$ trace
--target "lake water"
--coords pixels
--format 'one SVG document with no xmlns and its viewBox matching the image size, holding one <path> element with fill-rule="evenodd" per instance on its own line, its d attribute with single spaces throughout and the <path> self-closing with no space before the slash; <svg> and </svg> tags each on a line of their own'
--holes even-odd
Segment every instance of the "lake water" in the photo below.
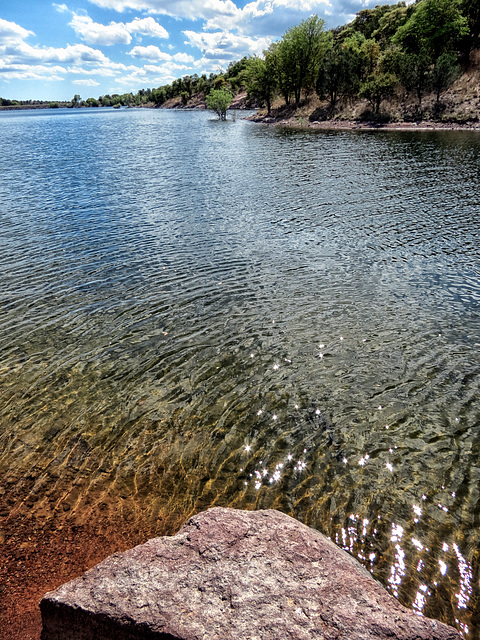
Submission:
<svg viewBox="0 0 480 640">
<path fill-rule="evenodd" d="M 147 532 L 172 532 L 188 515 L 214 505 L 248 508 L 278 508 L 325 533 L 360 560 L 398 599 L 420 612 L 455 624 L 467 638 L 479 638 L 480 455 L 480 136 L 473 132 L 290 132 L 244 121 L 217 122 L 208 113 L 104 109 L 0 113 L 0 471 L 3 485 L 16 499 L 8 508 L 35 518 L 89 519 L 102 509 L 113 509 Z"/>
</svg>

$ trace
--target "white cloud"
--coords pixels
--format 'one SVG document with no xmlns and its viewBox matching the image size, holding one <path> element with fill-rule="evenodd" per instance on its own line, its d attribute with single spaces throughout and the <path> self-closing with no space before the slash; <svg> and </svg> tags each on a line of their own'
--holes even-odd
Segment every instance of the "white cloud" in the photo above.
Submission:
<svg viewBox="0 0 480 640">
<path fill-rule="evenodd" d="M 73 18 L 69 24 L 82 39 L 89 44 L 109 46 L 115 44 L 130 44 L 132 40 L 132 33 L 159 38 L 168 38 L 169 34 L 162 26 L 151 17 L 143 18 L 135 18 L 133 21 L 126 24 L 122 22 L 111 22 L 107 25 L 95 22 L 89 16 L 83 15 L 73 14 Z"/>
<path fill-rule="evenodd" d="M 52 3 L 52 5 L 55 9 L 57 11 L 60 13 L 64 13 L 68 12 L 68 8 L 66 4 L 62 4 Z"/>
<path fill-rule="evenodd" d="M 64 79 L 68 71 L 64 67 L 58 66 L 33 65 L 17 64 L 15 65 L 5 64 L 0 61 L 0 78 L 4 80 L 35 80 L 40 79 L 48 81 L 56 81 Z"/>
<path fill-rule="evenodd" d="M 100 85 L 100 83 L 90 78 L 91 79 L 77 79 L 72 81 L 72 84 L 83 86 L 95 87 Z"/>
<path fill-rule="evenodd" d="M 172 56 L 169 54 L 160 50 L 159 48 L 153 45 L 146 46 L 135 46 L 132 50 L 127 53 L 133 57 L 154 61 L 167 60 L 171 60 Z"/>
<path fill-rule="evenodd" d="M 186 43 L 199 49 L 202 53 L 205 59 L 221 61 L 231 61 L 242 57 L 248 55 L 256 54 L 260 55 L 264 49 L 268 47 L 271 42 L 271 38 L 267 37 L 257 38 L 252 38 L 245 36 L 222 31 L 212 33 L 198 32 L 188 30 L 183 32 L 188 38 Z"/>
<path fill-rule="evenodd" d="M 128 9 L 172 16 L 177 18 L 200 19 L 206 19 L 211 18 L 218 14 L 233 15 L 239 11 L 235 3 L 230 0 L 90 0 L 91 3 L 103 8 L 116 10 L 118 12 L 122 12 Z"/>
<path fill-rule="evenodd" d="M 331 0 L 254 0 L 246 4 L 243 8 L 239 8 L 236 3 L 231 0 L 90 0 L 91 4 L 121 12 L 128 10 L 144 11 L 172 16 L 176 18 L 187 18 L 193 20 L 205 20 L 205 30 L 221 30 L 234 31 L 238 33 L 268 35 L 275 37 L 279 37 L 290 27 L 314 13 L 318 13 L 320 17 L 325 14 L 325 9 L 332 6 Z M 369 0 L 337 0 L 339 5 L 338 13 L 343 14 L 342 5 L 350 5 L 353 1 L 365 7 Z"/>
<path fill-rule="evenodd" d="M 326 8 L 331 6 L 330 0 L 256 0 L 247 4 L 234 15 L 218 14 L 207 20 L 204 26 L 204 30 L 214 30 L 235 31 L 240 34 L 269 36 L 275 38 L 281 37 L 287 29 L 313 14 L 317 13 L 320 17 L 325 14 Z"/>
<path fill-rule="evenodd" d="M 157 22 L 151 17 L 141 19 L 137 17 L 131 22 L 125 25 L 129 32 L 151 37 L 164 38 L 168 38 L 169 35 L 165 28 Z"/>
<path fill-rule="evenodd" d="M 89 16 L 83 16 L 75 14 L 69 24 L 82 39 L 89 44 L 102 45 L 125 44 L 130 44 L 132 38 L 125 24 L 121 23 L 112 22 L 108 25 L 104 25 L 93 21 Z"/>
<path fill-rule="evenodd" d="M 150 65 L 146 64 L 148 65 L 144 65 L 144 69 L 149 73 L 158 74 L 163 74 L 165 70 L 167 67 L 167 65 Z"/>
<path fill-rule="evenodd" d="M 138 68 L 127 75 L 118 76 L 115 81 L 118 85 L 117 89 L 109 90 L 109 94 L 116 91 L 133 90 L 138 90 L 141 88 L 151 87 L 164 85 L 170 83 L 177 78 L 192 70 L 192 65 L 180 64 L 172 59 L 157 65 L 153 64 L 145 64 L 143 68 Z"/>
<path fill-rule="evenodd" d="M 2 46 L 14 44 L 21 42 L 30 35 L 35 35 L 34 32 L 27 30 L 15 23 L 0 18 L 0 47 Z"/>
<path fill-rule="evenodd" d="M 168 64 L 168 67 L 171 72 L 178 71 L 185 71 L 190 69 L 191 67 L 190 65 L 180 64 L 178 64 L 173 62 Z M 179 74 L 175 74 L 178 79 L 179 75 Z M 181 75 L 183 75 L 184 74 L 180 74 Z"/>
<path fill-rule="evenodd" d="M 141 88 L 145 88 L 150 80 L 146 71 L 142 69 L 138 69 L 137 71 L 129 74 L 118 77 L 115 80 L 117 84 L 125 89 L 136 91 Z"/>
<path fill-rule="evenodd" d="M 76 75 L 82 75 L 106 77 L 115 77 L 119 71 L 109 67 L 91 67 L 85 68 L 78 66 L 68 67 L 68 73 Z"/>
<path fill-rule="evenodd" d="M 47 47 L 33 46 L 25 42 L 26 38 L 34 34 L 16 24 L 0 19 L 0 79 L 5 80 L 35 80 L 56 81 L 66 79 L 71 70 L 60 65 L 73 65 L 79 68 L 90 67 L 88 73 L 92 74 L 92 67 L 98 70 L 102 69 L 105 74 L 115 72 L 116 63 L 112 63 L 102 52 L 83 44 L 68 45 L 64 47 Z M 125 69 L 125 65 L 120 65 Z"/>
<path fill-rule="evenodd" d="M 191 55 L 181 52 L 172 55 L 166 52 L 162 51 L 157 47 L 153 45 L 145 46 L 137 46 L 135 47 L 128 53 L 133 57 L 144 59 L 154 62 L 158 62 L 162 61 L 167 62 L 171 62 L 172 69 L 175 65 L 174 63 L 184 63 L 183 65 L 177 65 L 177 69 L 186 69 L 185 63 L 192 65 L 195 61 L 195 58 Z M 148 68 L 146 64 L 144 68 Z"/>
<path fill-rule="evenodd" d="M 33 64 L 38 62 L 47 63 L 58 63 L 100 62 L 101 63 L 108 62 L 108 58 L 100 51 L 82 44 L 68 45 L 64 48 L 44 47 L 35 47 L 31 46 L 26 43 L 21 43 L 14 47 L 8 46 L 0 49 L 0 54 L 3 54 L 3 61 L 12 64 L 18 63 Z"/>
<path fill-rule="evenodd" d="M 112 61 L 102 51 L 85 43 L 79 43 L 60 47 L 31 45 L 26 42 L 27 38 L 35 34 L 13 22 L 0 19 L 0 81 L 8 82 L 21 81 L 50 81 L 69 80 L 72 84 L 87 87 L 101 87 L 102 78 L 109 78 L 118 84 L 129 85 L 129 89 L 137 90 L 145 86 L 153 74 L 141 67 Z M 71 26 L 89 43 L 131 43 L 132 34 L 166 39 L 170 34 L 152 17 L 134 18 L 127 24 L 112 22 L 107 26 L 97 23 L 87 16 L 82 16 L 68 11 L 66 5 L 53 5 L 53 9 L 62 13 L 70 13 Z M 169 62 L 169 69 L 161 70 L 171 75 L 173 67 L 185 69 L 185 63 L 194 62 L 193 56 L 185 53 L 163 54 L 157 46 L 146 50 L 147 59 L 152 56 L 156 61 Z"/>
<path fill-rule="evenodd" d="M 172 58 L 176 61 L 186 63 L 190 63 L 194 62 L 194 57 L 188 54 L 184 53 L 177 53 L 172 56 Z"/>
</svg>

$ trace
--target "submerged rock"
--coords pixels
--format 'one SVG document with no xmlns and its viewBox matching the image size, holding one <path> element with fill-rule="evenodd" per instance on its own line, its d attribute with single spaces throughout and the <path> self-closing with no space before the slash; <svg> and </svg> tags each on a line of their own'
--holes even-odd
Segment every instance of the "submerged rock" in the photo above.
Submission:
<svg viewBox="0 0 480 640">
<path fill-rule="evenodd" d="M 114 554 L 80 577 L 47 594 L 40 604 L 43 624 L 42 640 L 261 640 L 362 639 L 459 640 L 457 631 L 439 622 L 419 616 L 404 607 L 383 589 L 357 561 L 318 532 L 275 510 L 251 511 L 213 508 L 190 519 L 175 536 L 153 539 L 124 553 Z"/>
</svg>

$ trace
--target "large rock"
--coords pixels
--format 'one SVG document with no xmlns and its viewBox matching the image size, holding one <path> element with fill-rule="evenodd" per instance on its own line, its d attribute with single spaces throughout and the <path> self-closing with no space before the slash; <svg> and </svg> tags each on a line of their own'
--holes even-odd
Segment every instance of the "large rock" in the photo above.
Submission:
<svg viewBox="0 0 480 640">
<path fill-rule="evenodd" d="M 364 639 L 457 640 L 461 637 L 455 630 L 441 623 L 416 615 L 402 606 L 380 586 L 358 562 L 318 532 L 275 510 L 253 511 L 213 508 L 190 519 L 175 536 L 157 538 L 123 553 L 114 554 L 79 578 L 46 595 L 41 603 L 43 625 L 42 640 L 234 640 L 331 639 L 360 640 Z"/>
</svg>

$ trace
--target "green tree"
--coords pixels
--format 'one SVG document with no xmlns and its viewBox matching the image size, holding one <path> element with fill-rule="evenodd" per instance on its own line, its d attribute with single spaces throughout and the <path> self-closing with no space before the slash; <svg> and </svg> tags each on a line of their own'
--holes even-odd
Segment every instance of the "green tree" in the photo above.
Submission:
<svg viewBox="0 0 480 640">
<path fill-rule="evenodd" d="M 460 8 L 463 15 L 466 17 L 470 33 L 465 36 L 462 49 L 468 54 L 471 50 L 478 47 L 480 44 L 480 4 L 479 0 L 461 0 Z"/>
<path fill-rule="evenodd" d="M 324 21 L 315 15 L 293 27 L 286 32 L 279 44 L 280 57 L 279 62 L 284 68 L 289 77 L 289 83 L 292 87 L 296 105 L 300 103 L 301 94 L 302 90 L 309 91 L 314 87 L 318 71 L 318 67 L 326 44 L 324 29 Z"/>
<path fill-rule="evenodd" d="M 233 96 L 231 92 L 224 88 L 211 90 L 206 99 L 207 108 L 214 111 L 218 116 L 220 120 L 226 120 L 226 113 L 228 108 L 233 100 Z"/>
<path fill-rule="evenodd" d="M 181 92 L 182 98 L 182 102 L 183 100 L 183 96 L 182 94 L 186 92 L 188 96 L 188 99 L 190 99 L 192 95 L 193 91 L 193 86 L 192 81 L 190 76 L 186 75 L 183 79 L 183 91 Z"/>
<path fill-rule="evenodd" d="M 360 83 L 364 82 L 376 69 L 380 55 L 380 46 L 375 40 L 366 38 L 361 32 L 353 32 L 348 38 L 344 38 L 342 42 L 342 48 L 348 56 L 349 72 L 350 96 L 358 93 Z"/>
<path fill-rule="evenodd" d="M 407 91 L 414 91 L 417 96 L 419 105 L 421 105 L 423 96 L 426 91 L 430 89 L 431 77 L 430 71 L 431 67 L 429 58 L 423 50 L 417 53 L 406 53 L 402 52 L 398 57 L 397 66 L 398 74 L 400 81 Z"/>
<path fill-rule="evenodd" d="M 275 56 L 269 51 L 265 51 L 264 58 L 254 57 L 250 58 L 244 71 L 245 84 L 249 97 L 259 102 L 267 107 L 267 113 L 270 114 L 272 102 L 277 89 L 275 66 Z"/>
<path fill-rule="evenodd" d="M 209 81 L 207 78 L 206 74 L 202 74 L 202 75 L 198 80 L 195 86 L 195 89 L 197 92 L 206 94 L 210 88 Z"/>
<path fill-rule="evenodd" d="M 181 95 L 181 94 L 184 89 L 184 84 L 182 78 L 178 78 L 172 82 L 171 87 L 172 93 L 172 97 L 175 97 Z"/>
<path fill-rule="evenodd" d="M 406 6 L 405 2 L 400 2 L 396 5 L 383 5 L 388 7 L 388 10 L 378 19 L 378 26 L 372 33 L 371 37 L 381 44 L 384 47 L 388 46 L 392 38 L 400 27 L 404 25 L 408 19 L 412 9 Z"/>
<path fill-rule="evenodd" d="M 370 102 L 375 114 L 379 113 L 381 102 L 390 97 L 394 94 L 395 88 L 398 83 L 397 77 L 390 73 L 378 73 L 374 75 L 364 83 L 362 85 L 358 96 L 366 98 Z"/>
<path fill-rule="evenodd" d="M 75 94 L 72 99 L 71 102 L 72 107 L 77 107 L 81 105 L 81 98 L 79 94 Z"/>
<path fill-rule="evenodd" d="M 230 86 L 231 90 L 234 92 L 238 91 L 244 85 L 246 69 L 247 69 L 249 62 L 249 58 L 244 57 L 240 60 L 229 64 L 229 65 L 225 74 L 225 78 Z"/>
<path fill-rule="evenodd" d="M 246 56 L 238 61 L 229 63 L 225 76 L 229 81 L 232 78 L 237 77 L 246 69 L 249 63 L 249 59 Z"/>
<path fill-rule="evenodd" d="M 367 39 L 371 38 L 375 31 L 379 29 L 381 20 L 392 8 L 388 5 L 379 5 L 372 9 L 364 9 L 358 12 L 355 18 L 352 22 L 341 29 L 341 31 L 344 31 L 346 37 L 350 36 L 352 32 L 359 32 Z"/>
<path fill-rule="evenodd" d="M 351 50 L 345 48 L 338 42 L 334 43 L 331 41 L 330 45 L 324 55 L 320 64 L 315 88 L 320 98 L 323 99 L 328 96 L 331 108 L 334 108 L 339 97 L 349 94 L 351 89 L 355 84 L 356 71 L 354 61 L 354 55 Z"/>
<path fill-rule="evenodd" d="M 293 55 L 290 54 L 291 44 L 290 42 L 283 40 L 279 42 L 272 43 L 268 49 L 268 53 L 271 55 L 274 62 L 275 75 L 279 90 L 285 101 L 285 105 L 289 105 L 292 96 L 294 92 L 295 70 L 295 61 Z"/>
<path fill-rule="evenodd" d="M 398 29 L 392 41 L 401 44 L 407 52 L 425 55 L 433 62 L 443 53 L 456 49 L 462 37 L 466 36 L 469 32 L 468 22 L 466 17 L 461 14 L 460 0 L 423 0 L 415 5 L 415 9 L 408 21 Z"/>
<path fill-rule="evenodd" d="M 154 103 L 157 106 L 161 106 L 166 100 L 165 89 L 164 87 L 160 87 L 152 90 L 151 98 Z"/>
<path fill-rule="evenodd" d="M 436 61 L 431 73 L 431 85 L 436 94 L 436 101 L 438 106 L 440 100 L 441 93 L 450 87 L 459 76 L 461 72 L 456 55 L 451 53 L 442 53 Z"/>
<path fill-rule="evenodd" d="M 223 74 L 219 74 L 214 77 L 212 81 L 212 85 L 213 89 L 217 90 L 222 88 L 226 88 L 227 82 L 224 75 Z"/>
</svg>

